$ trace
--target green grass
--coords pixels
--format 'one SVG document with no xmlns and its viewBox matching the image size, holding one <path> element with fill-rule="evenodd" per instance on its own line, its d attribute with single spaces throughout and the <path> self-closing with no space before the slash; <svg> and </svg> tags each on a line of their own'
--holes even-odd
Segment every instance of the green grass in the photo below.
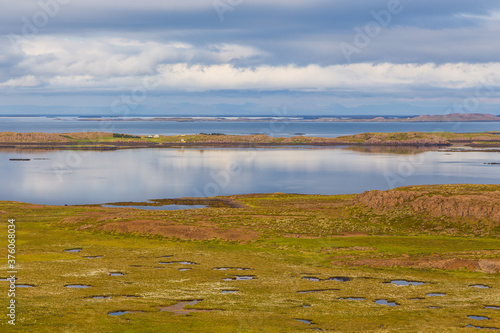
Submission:
<svg viewBox="0 0 500 333">
<path fill-rule="evenodd" d="M 455 145 L 485 145 L 493 147 L 500 145 L 500 137 L 496 134 L 487 132 L 471 133 L 427 132 L 397 132 L 395 133 L 363 133 L 335 138 L 326 138 L 299 136 L 286 138 L 282 137 L 277 138 L 264 135 L 220 135 L 192 134 L 169 136 L 160 136 L 156 138 L 150 138 L 146 136 L 138 136 L 116 133 L 99 133 L 96 137 L 96 133 L 71 133 L 61 134 L 57 139 L 63 137 L 78 145 L 78 143 L 95 143 L 96 148 L 106 146 L 118 146 L 125 149 L 127 143 L 177 144 L 189 143 L 187 144 L 232 145 L 252 146 L 260 144 L 273 145 L 313 145 L 317 144 L 328 145 L 343 145 L 350 144 L 354 145 L 395 146 L 416 146 Z M 15 142 L 19 141 L 32 142 L 36 141 L 50 143 L 51 139 L 38 136 L 33 137 L 32 133 L 15 133 L 5 138 L 6 142 Z M 64 145 L 53 145 L 50 147 L 68 147 Z M 87 145 L 83 145 L 82 148 L 92 148 Z M 131 144 L 130 147 L 135 147 Z"/>
<path fill-rule="evenodd" d="M 3 259 L 0 266 L 0 277 L 6 276 L 7 218 L 16 218 L 18 284 L 35 284 L 35 288 L 17 288 L 17 326 L 12 328 L 2 319 L 0 331 L 15 332 L 300 332 L 318 328 L 328 331 L 356 332 L 467 332 L 476 330 L 463 328 L 468 324 L 500 327 L 499 310 L 484 309 L 484 305 L 499 305 L 498 294 L 500 283 L 499 275 L 461 269 L 452 270 L 394 267 L 342 266 L 331 264 L 338 260 L 349 262 L 366 259 L 413 258 L 457 258 L 475 260 L 497 258 L 500 251 L 500 240 L 495 236 L 478 236 L 473 233 L 457 231 L 457 235 L 443 235 L 431 228 L 420 234 L 399 235 L 404 226 L 394 229 L 392 234 L 379 235 L 368 232 L 366 236 L 338 237 L 322 236 L 324 229 L 340 235 L 344 231 L 368 231 L 366 224 L 392 230 L 387 223 L 398 222 L 395 218 L 383 220 L 394 212 L 365 214 L 366 221 L 357 219 L 356 211 L 363 210 L 362 206 L 353 203 L 354 196 L 320 196 L 270 194 L 239 196 L 231 198 L 246 205 L 242 208 L 210 208 L 181 211 L 147 211 L 114 208 L 38 206 L 12 202 L 0 202 L 0 255 Z M 242 228 L 261 232 L 257 238 L 242 242 L 221 239 L 197 240 L 172 240 L 155 233 L 136 234 L 80 227 L 91 225 L 100 226 L 113 221 L 145 220 L 174 221 L 179 225 L 197 225 L 201 223 L 238 230 Z M 220 310 L 177 315 L 159 309 L 189 299 L 204 299 L 190 308 Z M 384 283 L 396 279 L 426 282 L 420 286 L 400 286 Z M 307 281 L 303 276 L 313 276 L 323 279 L 336 276 L 350 277 L 351 281 Z M 255 275 L 257 279 L 245 281 L 223 281 L 234 275 Z M 0 282 L 0 303 L 7 305 L 7 282 Z M 483 315 L 491 318 L 487 323 L 471 321 L 466 315 Z M 392 307 L 375 304 L 376 299 L 396 301 L 400 306 Z M 107 313 L 119 310 L 144 311 L 115 317 Z M 192 261 L 198 265 L 160 264 L 161 261 Z M 64 288 L 65 284 L 84 284 L 93 286 L 87 289 Z M 213 270 L 214 267 L 244 267 L 252 270 Z M 339 289 L 313 293 L 296 293 L 300 290 Z M 446 293 L 446 297 L 429 297 L 425 295 L 434 292 Z M 486 284 L 490 289 L 470 288 L 470 284 Z M 238 289 L 238 293 L 222 295 L 221 290 Z M 310 319 L 317 325 L 307 325 L 295 319 Z M 363 301 L 340 300 L 347 297 L 365 297 Z M 63 252 L 71 248 L 83 248 L 79 253 Z M 123 272 L 125 276 L 110 276 L 109 272 Z M 97 295 L 107 295 L 110 299 L 91 299 Z M 182 267 L 191 267 L 190 271 L 178 271 Z M 86 260 L 85 256 L 104 256 Z M 131 299 L 124 295 L 140 296 Z M 297 238 L 294 233 L 308 238 Z"/>
</svg>

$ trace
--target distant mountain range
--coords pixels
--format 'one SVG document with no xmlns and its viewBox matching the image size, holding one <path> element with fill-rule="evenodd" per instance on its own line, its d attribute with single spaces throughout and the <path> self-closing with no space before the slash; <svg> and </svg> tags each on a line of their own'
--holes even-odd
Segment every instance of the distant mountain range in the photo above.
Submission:
<svg viewBox="0 0 500 333">
<path fill-rule="evenodd" d="M 463 113 L 453 113 L 455 114 L 435 115 L 423 115 L 408 119 L 411 121 L 434 122 L 456 122 L 463 121 L 461 122 L 470 121 L 500 121 L 500 117 L 495 115 L 487 114 L 473 113 L 469 114 Z"/>
<path fill-rule="evenodd" d="M 396 118 L 392 117 L 391 118 L 379 117 L 363 119 L 358 118 L 356 119 L 349 119 L 323 118 L 317 119 L 320 121 L 357 121 L 380 122 L 500 122 L 500 116 L 490 115 L 492 114 L 472 113 L 469 114 L 465 113 L 453 113 L 455 114 L 435 115 L 423 115 L 411 117 L 400 117 Z"/>
</svg>

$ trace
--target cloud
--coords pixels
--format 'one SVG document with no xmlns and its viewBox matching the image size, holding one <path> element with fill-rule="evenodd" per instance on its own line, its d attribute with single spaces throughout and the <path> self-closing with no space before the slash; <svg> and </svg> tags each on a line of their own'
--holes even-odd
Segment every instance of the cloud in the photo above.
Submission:
<svg viewBox="0 0 500 333">
<path fill-rule="evenodd" d="M 35 87 L 40 85 L 42 83 L 33 75 L 27 75 L 25 76 L 8 80 L 6 82 L 0 83 L 0 86 L 7 87 Z"/>
<path fill-rule="evenodd" d="M 500 4 L 497 0 L 471 1 L 400 0 L 403 10 L 392 17 L 389 23 L 348 61 L 339 47 L 341 43 L 353 44 L 358 30 L 374 20 L 373 13 L 386 9 L 390 0 L 272 0 L 192 0 L 178 1 L 156 0 L 124 0 L 119 2 L 62 0 L 37 0 L 33 1 L 9 1 L 0 13 L 0 67 L 0 92 L 3 97 L 19 94 L 22 101 L 32 99 L 35 106 L 42 96 L 59 95 L 61 103 L 66 103 L 76 94 L 87 94 L 92 101 L 105 94 L 120 94 L 152 82 L 151 93 L 177 95 L 177 103 L 190 102 L 194 93 L 208 92 L 215 103 L 229 92 L 242 91 L 240 97 L 267 92 L 282 91 L 294 96 L 290 100 L 302 100 L 317 93 L 329 94 L 327 105 L 341 101 L 346 105 L 370 103 L 377 97 L 377 103 L 386 104 L 406 98 L 421 98 L 423 102 L 436 105 L 465 94 L 486 79 L 498 86 L 500 44 L 494 42 L 500 31 Z M 214 4 L 226 5 L 222 20 Z M 271 104 L 269 95 L 265 105 Z"/>
<path fill-rule="evenodd" d="M 399 90 L 425 87 L 430 88 L 463 89 L 482 85 L 481 80 L 488 80 L 494 84 L 499 83 L 500 62 L 470 64 L 461 62 L 440 64 L 428 63 L 362 63 L 327 65 L 310 64 L 303 66 L 292 64 L 246 66 L 238 63 L 239 60 L 258 57 L 265 58 L 266 53 L 250 46 L 231 44 L 210 45 L 201 47 L 181 42 L 163 42 L 117 38 L 82 39 L 44 36 L 21 42 L 15 55 L 17 63 L 11 67 L 17 70 L 1 77 L 9 77 L 1 84 L 5 86 L 41 87 L 45 90 L 85 89 L 106 90 L 132 89 L 145 80 L 154 83 L 154 90 L 196 91 L 245 89 L 318 91 L 329 90 L 351 90 L 382 91 L 393 88 Z"/>
<path fill-rule="evenodd" d="M 15 48 L 17 52 L 7 49 L 6 51 L 11 53 L 9 59 L 17 58 L 17 64 L 10 66 L 17 68 L 19 75 L 33 74 L 40 77 L 67 76 L 88 76 L 97 79 L 103 78 L 110 79 L 123 76 L 152 75 L 159 64 L 191 63 L 191 62 L 212 64 L 231 63 L 242 59 L 265 56 L 265 53 L 253 47 L 234 44 L 218 44 L 199 47 L 184 42 L 164 42 L 136 40 L 121 38 L 100 38 L 94 39 L 82 38 L 42 36 L 29 40 L 20 40 Z"/>
</svg>

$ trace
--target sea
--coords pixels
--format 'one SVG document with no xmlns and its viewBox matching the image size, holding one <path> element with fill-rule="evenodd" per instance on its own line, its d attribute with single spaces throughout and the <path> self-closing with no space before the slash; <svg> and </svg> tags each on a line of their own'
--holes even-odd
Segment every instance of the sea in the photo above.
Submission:
<svg viewBox="0 0 500 333">
<path fill-rule="evenodd" d="M 402 186 L 432 184 L 500 184 L 500 165 L 489 163 L 500 163 L 500 152 L 479 150 L 466 152 L 450 151 L 446 149 L 435 150 L 381 147 L 287 147 L 280 146 L 265 148 L 200 148 L 130 149 L 110 151 L 0 149 L 0 200 L 57 205 L 102 204 L 124 201 L 137 202 L 166 198 L 203 197 L 256 193 L 272 193 L 276 192 L 326 195 L 359 193 L 371 190 L 385 190 Z M 191 121 L 187 122 L 167 121 L 113 121 L 104 125 L 112 127 L 107 131 L 131 134 L 156 134 L 167 135 L 204 133 L 243 134 L 263 133 L 275 136 L 288 136 L 301 135 L 330 137 L 367 132 L 436 131 L 470 132 L 485 131 L 499 131 L 500 123 L 400 123 L 343 122 L 329 123 L 273 119 L 256 121 Z M 57 132 L 100 131 L 105 121 L 85 121 L 73 118 L 16 117 L 12 118 L 0 118 L 0 131 L 23 132 Z"/>
</svg>

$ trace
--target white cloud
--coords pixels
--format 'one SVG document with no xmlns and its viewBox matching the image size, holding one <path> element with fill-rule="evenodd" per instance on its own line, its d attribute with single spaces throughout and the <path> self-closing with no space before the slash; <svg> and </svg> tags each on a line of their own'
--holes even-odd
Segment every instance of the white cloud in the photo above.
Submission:
<svg viewBox="0 0 500 333">
<path fill-rule="evenodd" d="M 31 40 L 21 40 L 14 49 L 19 49 L 18 56 L 20 60 L 18 67 L 36 75 L 46 76 L 59 75 L 90 75 L 97 77 L 130 76 L 151 74 L 157 65 L 168 63 L 190 62 L 195 56 L 200 62 L 217 63 L 225 63 L 235 60 L 265 55 L 264 53 L 252 47 L 231 44 L 211 45 L 204 48 L 178 42 L 164 43 L 153 41 L 142 41 L 119 38 L 86 39 L 82 38 L 40 37 Z"/>
<path fill-rule="evenodd" d="M 309 90 L 348 89 L 358 90 L 367 89 L 374 91 L 391 87 L 399 89 L 405 86 L 426 86 L 452 89 L 474 87 L 482 84 L 482 81 L 487 79 L 494 84 L 500 84 L 500 77 L 491 73 L 500 73 L 500 63 L 480 64 L 466 64 L 462 63 L 438 65 L 432 64 L 374 64 L 362 63 L 361 64 L 322 66 L 313 65 L 298 67 L 293 65 L 285 66 L 259 66 L 255 68 L 236 68 L 227 64 L 221 65 L 203 66 L 199 65 L 191 66 L 185 64 L 163 65 L 159 68 L 161 85 L 168 88 L 200 89 L 204 90 L 217 89 L 286 89 Z"/>
<path fill-rule="evenodd" d="M 112 90 L 128 89 L 139 86 L 143 80 L 148 79 L 159 90 L 175 90 L 200 91 L 226 89 L 262 89 L 273 90 L 284 89 L 308 91 L 315 90 L 368 90 L 372 92 L 392 89 L 396 92 L 405 88 L 418 87 L 457 89 L 476 87 L 485 79 L 497 86 L 500 82 L 500 63 L 471 64 L 467 63 L 424 64 L 362 63 L 322 66 L 313 64 L 304 66 L 290 65 L 260 65 L 252 67 L 232 65 L 232 61 L 266 56 L 265 52 L 249 46 L 233 44 L 211 45 L 204 47 L 178 42 L 143 41 L 121 38 L 107 38 L 95 39 L 48 37 L 41 37 L 20 42 L 17 53 L 10 53 L 10 60 L 15 54 L 17 63 L 8 75 L 4 74 L 3 86 L 41 87 L 48 90 L 52 89 L 59 90 L 79 88 L 91 90 L 107 89 Z"/>
<path fill-rule="evenodd" d="M 0 82 L 0 86 L 7 87 L 34 87 L 40 85 L 41 82 L 33 75 L 27 75 L 22 77 L 11 79 L 5 82 L 1 83 Z"/>
<path fill-rule="evenodd" d="M 149 85 L 159 90 L 175 90 L 200 91 L 230 89 L 257 89 L 272 90 L 285 89 L 309 91 L 314 90 L 368 90 L 372 92 L 394 89 L 394 92 L 417 86 L 425 86 L 429 88 L 444 88 L 453 89 L 472 88 L 486 83 L 496 86 L 500 85 L 500 77 L 491 73 L 500 73 L 500 63 L 480 64 L 446 64 L 442 65 L 428 64 L 419 65 L 413 64 L 361 64 L 326 66 L 311 65 L 302 67 L 292 66 L 259 66 L 255 68 L 237 68 L 228 64 L 208 65 L 189 65 L 185 63 L 158 65 L 158 74 L 137 76 L 119 76 L 102 78 L 90 75 L 58 75 L 46 78 L 46 82 L 54 89 L 77 88 L 96 89 L 130 89 L 142 85 L 143 80 L 149 80 Z"/>
</svg>

